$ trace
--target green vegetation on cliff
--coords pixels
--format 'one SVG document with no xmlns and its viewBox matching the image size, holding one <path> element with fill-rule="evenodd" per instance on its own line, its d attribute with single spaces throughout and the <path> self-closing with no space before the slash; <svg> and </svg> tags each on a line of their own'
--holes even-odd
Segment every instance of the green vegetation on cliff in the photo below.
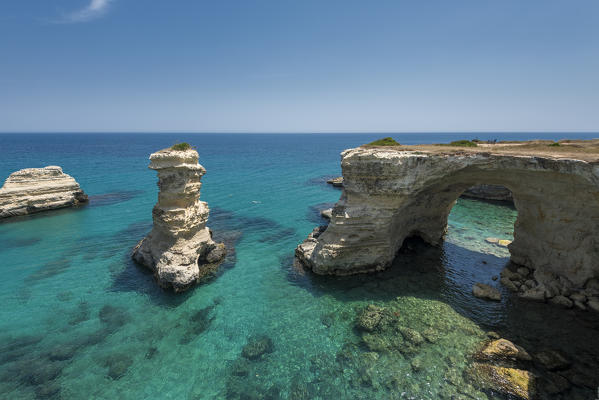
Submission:
<svg viewBox="0 0 599 400">
<path fill-rule="evenodd" d="M 182 143 L 178 143 L 172 146 L 171 149 L 174 150 L 179 151 L 183 151 L 191 149 L 193 147 L 188 143 L 184 142 Z"/>
<path fill-rule="evenodd" d="M 466 147 L 477 147 L 477 143 L 473 141 L 465 140 L 457 140 L 459 141 L 454 141 L 449 143 L 449 146 Z"/>
<path fill-rule="evenodd" d="M 366 146 L 400 146 L 401 144 L 397 142 L 397 141 L 390 137 L 388 137 L 377 140 L 365 145 Z"/>
</svg>

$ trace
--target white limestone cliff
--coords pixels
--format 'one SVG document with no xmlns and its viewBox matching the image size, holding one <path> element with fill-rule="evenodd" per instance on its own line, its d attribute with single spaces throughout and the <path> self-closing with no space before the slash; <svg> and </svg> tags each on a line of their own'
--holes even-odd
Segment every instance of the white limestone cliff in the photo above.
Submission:
<svg viewBox="0 0 599 400">
<path fill-rule="evenodd" d="M 215 243 L 206 224 L 209 214 L 208 204 L 199 200 L 202 176 L 207 172 L 198 162 L 198 153 L 194 150 L 174 150 L 169 148 L 151 154 L 149 168 L 157 171 L 159 180 L 159 190 L 158 201 L 153 210 L 153 230 L 134 249 L 132 256 L 136 261 L 152 270 L 159 284 L 165 288 L 171 288 L 177 292 L 186 290 L 198 281 L 225 257 L 225 245 Z"/>
<path fill-rule="evenodd" d="M 380 270 L 389 266 L 406 237 L 415 235 L 432 244 L 438 244 L 444 236 L 448 215 L 456 200 L 467 188 L 481 184 L 502 185 L 511 191 L 518 214 L 514 229 L 514 241 L 508 246 L 513 262 L 536 271 L 536 276 L 549 275 L 555 278 L 562 277 L 575 287 L 583 288 L 586 282 L 599 276 L 599 166 L 597 162 L 557 157 L 479 152 L 460 152 L 408 151 L 403 149 L 359 147 L 342 152 L 343 190 L 340 200 L 333 209 L 330 223 L 326 229 L 313 232 L 296 250 L 298 260 L 318 274 L 342 275 Z"/>
<path fill-rule="evenodd" d="M 88 198 L 73 177 L 64 173 L 60 166 L 49 166 L 42 168 L 29 168 L 16 171 L 9 176 L 0 190 L 0 218 L 4 218 L 30 214 L 48 210 L 63 208 L 72 206 L 87 202 Z"/>
</svg>

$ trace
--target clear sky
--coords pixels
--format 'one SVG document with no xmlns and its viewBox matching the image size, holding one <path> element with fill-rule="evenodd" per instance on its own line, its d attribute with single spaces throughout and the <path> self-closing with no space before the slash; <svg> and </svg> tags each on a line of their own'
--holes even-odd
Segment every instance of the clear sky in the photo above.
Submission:
<svg viewBox="0 0 599 400">
<path fill-rule="evenodd" d="M 262 132 L 551 131 L 599 131 L 599 0 L 467 0 L 413 1 L 239 0 L 1 0 L 0 5 L 0 131 L 145 131 Z"/>
</svg>

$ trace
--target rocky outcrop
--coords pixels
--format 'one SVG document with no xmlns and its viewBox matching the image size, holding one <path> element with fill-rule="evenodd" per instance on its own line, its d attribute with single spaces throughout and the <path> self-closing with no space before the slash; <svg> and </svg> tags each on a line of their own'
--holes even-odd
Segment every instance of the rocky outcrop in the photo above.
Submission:
<svg viewBox="0 0 599 400">
<path fill-rule="evenodd" d="M 48 166 L 43 168 L 30 168 L 17 171 L 9 175 L 0 191 L 0 218 L 4 218 L 35 213 L 43 211 L 68 207 L 87 202 L 88 198 L 73 177 L 64 173 L 60 166 Z"/>
<path fill-rule="evenodd" d="M 163 287 L 173 289 L 177 292 L 185 290 L 197 282 L 208 273 L 212 272 L 225 255 L 224 244 L 217 244 L 212 240 L 211 233 L 206 225 L 209 214 L 208 204 L 199 200 L 201 184 L 200 180 L 206 171 L 198 162 L 198 153 L 194 150 L 179 150 L 166 149 L 151 154 L 149 168 L 157 171 L 159 180 L 159 190 L 158 201 L 153 210 L 153 230 L 134 249 L 132 256 L 135 260 L 153 270 L 159 284 Z"/>
<path fill-rule="evenodd" d="M 492 300 L 497 301 L 501 301 L 501 293 L 497 289 L 485 284 L 479 283 L 474 283 L 472 290 L 474 296 L 480 298 Z"/>
<path fill-rule="evenodd" d="M 599 311 L 599 280 L 595 278 L 588 280 L 584 286 L 576 286 L 566 277 L 548 272 L 543 269 L 531 270 L 525 267 L 519 267 L 516 265 L 509 265 L 502 270 L 500 282 L 511 291 L 518 293 L 519 297 L 524 299 L 543 302 L 547 301 L 552 304 L 566 308 L 570 308 L 575 307 L 584 311 L 588 310 Z"/>
<path fill-rule="evenodd" d="M 332 178 L 327 180 L 327 183 L 330 184 L 335 187 L 339 187 L 339 188 L 343 187 L 343 177 L 335 177 L 337 178 Z"/>
<path fill-rule="evenodd" d="M 326 229 L 313 234 L 295 250 L 298 260 L 318 274 L 343 275 L 381 270 L 389 266 L 406 238 L 415 235 L 434 245 L 442 241 L 447 225 L 447 218 L 456 200 L 466 188 L 483 183 L 503 186 L 511 190 L 518 215 L 514 230 L 514 240 L 508 247 L 513 262 L 535 271 L 535 275 L 541 274 L 562 277 L 576 287 L 583 288 L 586 282 L 599 276 L 599 165 L 597 161 L 518 154 L 449 150 L 441 152 L 378 148 L 357 148 L 342 152 L 343 190 L 340 200 L 333 209 L 331 221 Z"/>
</svg>

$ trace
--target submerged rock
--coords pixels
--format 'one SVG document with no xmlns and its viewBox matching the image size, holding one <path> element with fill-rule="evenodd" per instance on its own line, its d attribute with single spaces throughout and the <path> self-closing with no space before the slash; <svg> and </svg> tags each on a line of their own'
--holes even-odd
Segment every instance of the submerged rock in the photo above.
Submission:
<svg viewBox="0 0 599 400">
<path fill-rule="evenodd" d="M 474 296 L 480 298 L 492 300 L 497 301 L 501 301 L 501 293 L 497 289 L 485 284 L 479 283 L 474 283 L 472 290 Z"/>
<path fill-rule="evenodd" d="M 176 292 L 184 291 L 217 268 L 220 261 L 224 259 L 225 253 L 224 245 L 215 243 L 206 224 L 209 213 L 208 204 L 199 200 L 201 180 L 206 171 L 198 162 L 198 153 L 194 150 L 174 150 L 170 148 L 153 153 L 150 157 L 150 168 L 157 171 L 159 179 L 158 185 L 160 189 L 158 200 L 152 212 L 154 225 L 149 235 L 134 248 L 132 256 L 136 261 L 152 270 L 158 282 L 162 287 L 171 288 Z"/>
<path fill-rule="evenodd" d="M 250 360 L 256 360 L 260 358 L 265 354 L 272 353 L 274 350 L 273 342 L 268 336 L 264 335 L 257 336 L 253 336 L 249 338 L 247 344 L 243 347 L 242 352 L 242 356 Z"/>
<path fill-rule="evenodd" d="M 554 350 L 547 350 L 535 354 L 535 361 L 539 364 L 544 368 L 551 371 L 559 370 L 568 368 L 570 366 L 570 362 L 560 353 Z"/>
<path fill-rule="evenodd" d="M 20 170 L 11 174 L 0 189 L 0 218 L 30 214 L 48 210 L 63 208 L 77 205 L 88 201 L 88 197 L 83 191 L 73 177 L 64 173 L 60 166 L 49 166 L 42 168 L 31 168 Z"/>
<path fill-rule="evenodd" d="M 374 331 L 377 327 L 381 320 L 383 315 L 384 308 L 371 304 L 366 307 L 358 317 L 356 324 L 358 328 L 363 330 L 370 331 Z"/>
</svg>

